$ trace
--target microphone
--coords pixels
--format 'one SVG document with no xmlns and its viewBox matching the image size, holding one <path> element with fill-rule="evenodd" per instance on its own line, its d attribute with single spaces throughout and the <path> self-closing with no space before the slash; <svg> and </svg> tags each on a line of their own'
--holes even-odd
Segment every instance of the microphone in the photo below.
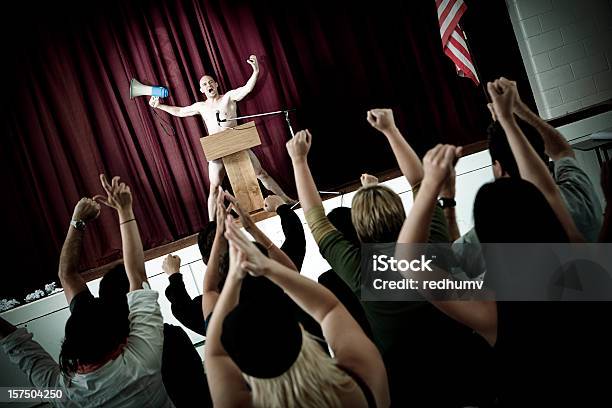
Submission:
<svg viewBox="0 0 612 408">
<path fill-rule="evenodd" d="M 218 109 L 216 112 L 216 119 L 219 126 L 221 123 L 222 122 L 226 122 L 227 120 L 225 119 L 221 120 L 220 116 L 220 112 Z"/>
</svg>

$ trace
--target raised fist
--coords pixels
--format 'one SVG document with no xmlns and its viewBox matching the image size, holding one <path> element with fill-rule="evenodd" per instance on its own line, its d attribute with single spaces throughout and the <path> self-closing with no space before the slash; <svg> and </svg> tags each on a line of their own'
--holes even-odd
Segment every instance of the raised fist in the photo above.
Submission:
<svg viewBox="0 0 612 408">
<path fill-rule="evenodd" d="M 80 220 L 86 222 L 93 220 L 99 216 L 100 210 L 100 206 L 97 202 L 92 199 L 88 198 L 82 198 L 75 206 L 73 214 L 72 219 L 76 220 Z"/>
<path fill-rule="evenodd" d="M 498 120 L 510 118 L 512 117 L 515 106 L 514 105 L 517 99 L 516 82 L 505 80 L 505 78 L 501 78 L 487 84 L 487 89 L 492 101 L 494 111 Z"/>
<path fill-rule="evenodd" d="M 367 112 L 367 121 L 376 129 L 382 132 L 389 130 L 395 127 L 393 112 L 391 109 L 373 109 Z"/>
<path fill-rule="evenodd" d="M 162 264 L 162 269 L 167 275 L 171 275 L 180 271 L 181 260 L 180 257 L 170 254 L 164 259 L 164 260 Z"/>
<path fill-rule="evenodd" d="M 254 55 L 252 55 L 247 59 L 247 63 L 252 66 L 253 70 L 255 71 L 259 71 L 259 67 L 257 57 Z"/>
<path fill-rule="evenodd" d="M 365 173 L 363 174 L 362 174 L 360 179 L 362 186 L 375 185 L 379 182 L 378 178 L 372 175 Z"/>
<path fill-rule="evenodd" d="M 276 212 L 277 208 L 281 205 L 285 203 L 282 198 L 277 195 L 273 195 L 266 197 L 264 200 L 264 210 L 268 212 Z"/>
<path fill-rule="evenodd" d="M 297 132 L 293 138 L 289 140 L 286 144 L 287 149 L 292 161 L 297 161 L 303 159 L 305 159 L 309 151 L 311 144 L 311 135 L 309 130 L 304 130 Z"/>
<path fill-rule="evenodd" d="M 454 167 L 457 159 L 461 154 L 461 148 L 451 145 L 443 145 L 439 144 L 427 152 L 423 160 L 424 177 L 423 184 L 430 183 L 436 187 L 439 193 L 443 185 L 453 173 Z"/>
</svg>

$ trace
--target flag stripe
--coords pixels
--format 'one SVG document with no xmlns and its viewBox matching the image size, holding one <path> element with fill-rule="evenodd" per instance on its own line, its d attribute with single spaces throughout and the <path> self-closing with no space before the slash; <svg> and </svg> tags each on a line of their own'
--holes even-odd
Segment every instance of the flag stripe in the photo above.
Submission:
<svg viewBox="0 0 612 408">
<path fill-rule="evenodd" d="M 447 16 L 451 9 L 448 6 L 451 1 L 452 0 L 443 0 L 437 4 L 437 9 L 438 19 L 441 26 L 441 24 Z"/>
<path fill-rule="evenodd" d="M 458 70 L 459 70 L 466 76 L 472 79 L 475 83 L 479 82 L 473 66 L 471 62 L 460 52 L 451 44 L 449 44 L 446 50 L 446 54 L 455 64 Z"/>
<path fill-rule="evenodd" d="M 464 38 L 462 34 L 457 27 L 453 32 L 451 38 L 452 39 L 453 39 L 461 45 L 466 51 L 469 54 L 467 45 Z"/>
<path fill-rule="evenodd" d="M 451 38 L 451 40 L 449 42 L 449 46 L 452 44 L 461 54 L 465 56 L 465 58 L 470 58 L 469 51 L 463 45 L 458 42 L 453 38 Z"/>
<path fill-rule="evenodd" d="M 451 4 L 449 4 L 443 12 L 443 16 L 439 19 L 440 25 L 440 32 L 443 44 L 447 42 L 455 27 L 458 23 L 464 12 L 467 7 L 465 5 L 462 0 L 456 0 Z"/>
<path fill-rule="evenodd" d="M 475 69 L 473 65 L 469 59 L 459 50 L 458 50 L 451 42 L 448 47 L 448 49 L 454 57 L 452 58 L 456 63 L 456 59 L 458 59 L 465 68 L 469 71 L 473 73 L 475 73 Z"/>
<path fill-rule="evenodd" d="M 464 34 L 459 25 L 459 21 L 468 8 L 463 0 L 436 0 L 437 11 L 440 28 L 440 34 L 444 52 L 453 62 L 459 74 L 472 79 L 475 84 L 480 83 L 474 66 L 472 60 Z"/>
</svg>

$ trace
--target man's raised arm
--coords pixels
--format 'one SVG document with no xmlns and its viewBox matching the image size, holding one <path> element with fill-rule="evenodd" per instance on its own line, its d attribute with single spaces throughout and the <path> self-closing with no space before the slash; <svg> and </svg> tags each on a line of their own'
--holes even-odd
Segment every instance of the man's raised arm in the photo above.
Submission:
<svg viewBox="0 0 612 408">
<path fill-rule="evenodd" d="M 516 161 L 521 177 L 535 185 L 545 196 L 565 230 L 571 242 L 583 242 L 583 238 L 576 226 L 562 198 L 558 188 L 544 163 L 539 157 L 518 126 L 514 117 L 513 106 L 516 96 L 516 86 L 512 82 L 499 79 L 486 85 L 498 119 L 507 136 L 509 144 Z"/>
<path fill-rule="evenodd" d="M 383 133 L 387 138 L 400 168 L 412 188 L 419 185 L 423 177 L 423 169 L 421 161 L 417 155 L 399 131 L 394 121 L 393 113 L 391 109 L 373 109 L 367 112 L 367 119 L 371 126 Z"/>
<path fill-rule="evenodd" d="M 516 98 L 514 102 L 514 113 L 520 118 L 536 129 L 544 141 L 546 153 L 554 162 L 564 157 L 575 157 L 575 154 L 571 146 L 559 131 L 545 121 L 528 107 L 521 99 L 517 89 L 516 94 Z M 510 81 L 502 77 L 500 80 L 505 83 L 516 86 L 514 81 Z"/>
<path fill-rule="evenodd" d="M 232 100 L 237 102 L 243 99 L 254 89 L 259 73 L 259 67 L 256 55 L 251 55 L 247 61 L 248 64 L 252 66 L 253 72 L 246 84 L 241 87 L 232 90 L 226 93 Z"/>
<path fill-rule="evenodd" d="M 186 117 L 193 116 L 199 113 L 202 102 L 197 102 L 191 105 L 183 107 L 172 106 L 159 103 L 159 97 L 155 96 L 152 96 L 149 102 L 149 105 L 154 108 L 162 110 L 174 116 L 181 117 Z"/>
<path fill-rule="evenodd" d="M 75 207 L 69 229 L 61 251 L 59 264 L 58 277 L 69 305 L 74 297 L 74 296 L 87 288 L 85 281 L 78 271 L 82 246 L 82 241 L 85 230 L 86 223 L 95 219 L 99 215 L 100 207 L 94 200 L 87 198 L 82 198 Z"/>
</svg>

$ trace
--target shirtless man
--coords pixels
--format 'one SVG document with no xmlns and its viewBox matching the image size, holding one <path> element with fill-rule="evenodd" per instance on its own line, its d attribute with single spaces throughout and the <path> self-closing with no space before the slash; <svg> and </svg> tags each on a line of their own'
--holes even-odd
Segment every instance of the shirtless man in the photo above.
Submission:
<svg viewBox="0 0 612 408">
<path fill-rule="evenodd" d="M 220 119 L 233 118 L 237 116 L 237 102 L 242 100 L 254 89 L 259 72 L 259 66 L 256 56 L 251 55 L 247 61 L 253 69 L 253 73 L 245 85 L 222 94 L 218 93 L 218 84 L 213 77 L 206 75 L 199 80 L 200 90 L 206 97 L 205 101 L 197 102 L 189 106 L 181 107 L 165 105 L 159 102 L 159 97 L 152 97 L 149 102 L 150 106 L 164 111 L 174 116 L 181 117 L 193 116 L 199 114 L 203 120 L 209 135 L 217 133 L 237 125 L 235 120 L 219 123 L 217 122 L 216 111 L 220 112 Z M 208 207 L 209 219 L 213 221 L 216 211 L 216 197 L 218 193 L 218 188 L 225 176 L 225 169 L 221 159 L 209 161 L 209 169 L 210 191 L 208 199 Z M 287 203 L 292 203 L 296 201 L 288 197 L 274 179 L 262 168 L 261 163 L 249 148 L 249 154 L 257 177 L 267 189 L 279 196 Z"/>
</svg>

